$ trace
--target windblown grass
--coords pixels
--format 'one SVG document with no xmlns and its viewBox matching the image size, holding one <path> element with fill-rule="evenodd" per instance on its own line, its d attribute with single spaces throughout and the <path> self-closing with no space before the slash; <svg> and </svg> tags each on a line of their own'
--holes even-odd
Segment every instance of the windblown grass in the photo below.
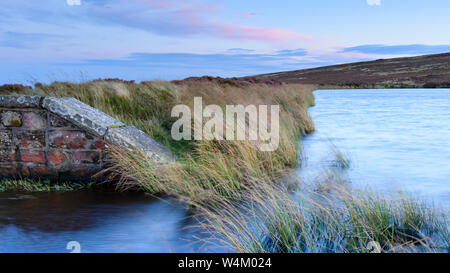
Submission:
<svg viewBox="0 0 450 273">
<path fill-rule="evenodd" d="M 285 120 L 286 125 L 292 125 L 294 130 L 304 134 L 314 130 L 314 126 L 307 112 L 307 107 L 314 104 L 314 98 L 312 92 L 314 85 L 276 85 L 256 84 L 245 86 L 239 86 L 200 81 L 182 84 L 177 84 L 161 81 L 154 81 L 137 84 L 120 81 L 102 81 L 98 80 L 80 84 L 61 82 L 55 82 L 49 85 L 37 84 L 34 89 L 27 89 L 16 92 L 10 91 L 9 94 L 26 94 L 61 97 L 74 97 L 128 124 L 136 126 L 167 146 L 176 153 L 181 154 L 192 151 L 195 141 L 174 141 L 171 136 L 171 127 L 176 118 L 170 117 L 173 106 L 180 104 L 192 105 L 194 97 L 199 96 L 203 98 L 204 104 L 216 104 L 222 106 L 229 104 L 257 105 L 264 104 L 280 104 L 282 112 L 280 119 Z"/>
<path fill-rule="evenodd" d="M 157 81 L 134 84 L 116 81 L 95 81 L 81 84 L 55 83 L 48 85 L 40 85 L 29 93 L 43 95 L 74 97 L 109 114 L 125 123 L 134 125 L 167 146 L 179 156 L 177 162 L 168 166 L 163 172 L 150 160 L 138 153 L 113 152 L 113 159 L 116 164 L 116 170 L 124 179 L 123 188 L 138 186 L 152 193 L 176 194 L 195 199 L 199 195 L 206 196 L 201 191 L 206 189 L 208 195 L 217 195 L 229 197 L 250 178 L 278 179 L 284 175 L 286 169 L 298 165 L 300 151 L 298 143 L 299 137 L 315 129 L 306 109 L 315 102 L 312 93 L 313 86 L 299 85 L 278 85 L 254 84 L 243 86 L 200 81 L 178 84 Z M 171 128 L 176 119 L 171 117 L 171 110 L 175 105 L 184 104 L 193 107 L 194 97 L 202 97 L 203 104 L 214 104 L 224 108 L 227 105 L 280 105 L 280 137 L 279 148 L 272 152 L 261 152 L 258 148 L 258 143 L 250 141 L 174 141 L 171 136 Z"/>
<path fill-rule="evenodd" d="M 303 188 L 301 194 L 292 194 L 283 186 L 265 183 L 255 183 L 246 186 L 248 190 L 242 191 L 244 203 L 238 203 L 228 200 L 222 200 L 217 204 L 200 207 L 202 215 L 207 218 L 201 225 L 214 235 L 214 239 L 226 245 L 231 251 L 245 253 L 274 253 L 339 252 L 360 253 L 377 251 L 388 252 L 449 252 L 449 243 L 448 222 L 445 214 L 425 203 L 407 196 L 393 198 L 369 191 L 358 191 L 337 185 L 331 186 L 332 190 L 328 195 Z"/>
</svg>

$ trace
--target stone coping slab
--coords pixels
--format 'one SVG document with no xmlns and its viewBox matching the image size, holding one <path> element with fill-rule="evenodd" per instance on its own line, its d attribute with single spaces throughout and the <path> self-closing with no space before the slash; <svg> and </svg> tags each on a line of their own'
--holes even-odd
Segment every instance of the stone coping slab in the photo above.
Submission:
<svg viewBox="0 0 450 273">
<path fill-rule="evenodd" d="M 11 108 L 39 108 L 42 97 L 40 96 L 16 96 L 0 95 L 0 107 Z"/>
<path fill-rule="evenodd" d="M 99 110 L 92 107 L 74 98 L 67 98 L 45 97 L 42 102 L 42 108 L 46 109 L 51 112 L 65 119 L 70 121 L 79 126 L 98 135 L 103 136 L 105 135 L 108 128 L 125 126 L 126 125 Z"/>
<path fill-rule="evenodd" d="M 125 127 L 113 128 L 109 128 L 105 136 L 105 140 L 115 144 L 121 147 L 125 147 L 131 149 L 131 150 L 136 149 L 142 151 L 147 156 L 157 161 L 163 162 L 166 161 L 172 161 L 174 157 L 170 150 L 163 145 L 156 141 L 140 130 L 133 126 L 127 126 Z"/>
</svg>

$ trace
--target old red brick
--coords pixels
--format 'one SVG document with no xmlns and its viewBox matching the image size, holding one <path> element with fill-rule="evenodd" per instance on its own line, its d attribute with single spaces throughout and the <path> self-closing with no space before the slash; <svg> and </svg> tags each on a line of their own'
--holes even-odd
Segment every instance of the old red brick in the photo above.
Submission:
<svg viewBox="0 0 450 273">
<path fill-rule="evenodd" d="M 60 166 L 69 161 L 68 156 L 67 154 L 61 151 L 49 151 L 48 154 L 48 160 L 50 164 L 56 167 Z"/>
<path fill-rule="evenodd" d="M 6 164 L 0 164 L 0 177 L 5 177 L 16 176 L 18 171 L 18 167 L 17 164 L 12 163 L 8 163 Z"/>
<path fill-rule="evenodd" d="M 43 131 L 34 131 L 20 130 L 16 132 L 15 140 L 15 144 L 20 146 L 20 148 L 40 148 L 45 147 L 45 132 Z"/>
<path fill-rule="evenodd" d="M 31 175 L 30 169 L 27 167 L 29 166 L 23 165 L 21 167 L 21 175 L 24 177 L 30 177 Z"/>
<path fill-rule="evenodd" d="M 91 149 L 106 149 L 107 145 L 105 144 L 107 143 L 102 140 L 98 140 L 96 141 L 92 144 Z"/>
<path fill-rule="evenodd" d="M 79 164 L 75 164 L 71 166 L 71 168 L 63 172 L 60 172 L 60 177 L 65 178 L 86 178 L 91 177 L 99 173 L 103 169 L 99 166 L 87 165 Z"/>
<path fill-rule="evenodd" d="M 78 164 L 81 163 L 96 163 L 99 161 L 100 157 L 100 153 L 92 151 L 83 151 L 79 152 L 75 152 L 73 153 L 73 157 L 74 163 Z"/>
<path fill-rule="evenodd" d="M 20 157 L 21 161 L 26 162 L 40 163 L 44 163 L 46 162 L 45 155 L 44 151 L 34 150 L 21 150 L 20 153 Z"/>
<path fill-rule="evenodd" d="M 34 112 L 27 112 L 23 114 L 23 127 L 32 130 L 42 130 L 46 128 L 47 126 L 47 120 L 45 114 L 46 113 Z"/>
<path fill-rule="evenodd" d="M 44 178 L 57 178 L 58 175 L 56 171 L 44 165 L 38 164 L 37 165 L 33 164 L 25 164 L 27 165 L 22 165 L 21 170 L 21 175 L 25 177 Z"/>
<path fill-rule="evenodd" d="M 85 133 L 81 131 L 67 131 L 63 130 L 65 131 L 54 131 L 50 132 L 49 137 L 50 146 L 55 148 L 78 149 L 86 149 L 87 144 L 88 140 Z"/>
<path fill-rule="evenodd" d="M 48 177 L 57 175 L 55 173 L 55 172 L 48 168 L 47 166 L 43 165 L 37 165 L 39 166 L 34 166 L 28 167 L 31 169 L 33 176 L 42 177 Z"/>
</svg>

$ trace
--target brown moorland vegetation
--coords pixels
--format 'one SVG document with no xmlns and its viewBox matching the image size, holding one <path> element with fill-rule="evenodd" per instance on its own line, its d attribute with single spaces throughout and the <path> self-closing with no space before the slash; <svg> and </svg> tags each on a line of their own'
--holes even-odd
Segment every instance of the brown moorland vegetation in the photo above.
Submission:
<svg viewBox="0 0 450 273">
<path fill-rule="evenodd" d="M 315 84 L 325 87 L 358 88 L 446 88 L 450 87 L 450 53 L 427 55 L 415 57 L 386 59 L 382 59 L 374 61 L 344 64 L 301 70 L 272 73 L 242 78 L 247 80 L 251 79 L 264 80 L 274 80 L 286 83 L 309 84 Z"/>
</svg>

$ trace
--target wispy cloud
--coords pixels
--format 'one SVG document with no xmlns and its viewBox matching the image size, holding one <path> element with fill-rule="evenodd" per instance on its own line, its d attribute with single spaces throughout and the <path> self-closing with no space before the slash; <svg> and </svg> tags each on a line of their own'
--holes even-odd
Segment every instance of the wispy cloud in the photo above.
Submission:
<svg viewBox="0 0 450 273">
<path fill-rule="evenodd" d="M 257 16 L 259 14 L 252 12 L 242 12 L 240 14 L 239 12 L 239 16 L 242 18 L 249 19 L 251 19 Z"/>
<path fill-rule="evenodd" d="M 431 54 L 447 52 L 450 52 L 450 45 L 425 45 L 421 44 L 403 45 L 378 45 L 364 45 L 346 48 L 338 52 L 341 53 L 348 53 L 350 52 L 368 54 L 383 55 L 412 55 Z"/>
<path fill-rule="evenodd" d="M 304 49 L 297 49 L 293 50 L 281 50 L 276 52 L 277 55 L 282 56 L 305 56 L 309 53 Z"/>
<path fill-rule="evenodd" d="M 91 22 L 106 26 L 119 26 L 137 29 L 164 36 L 184 37 L 195 36 L 268 42 L 266 43 L 281 43 L 291 40 L 295 41 L 310 40 L 309 36 L 286 29 L 274 27 L 259 27 L 232 23 L 228 20 L 221 20 L 217 15 L 224 7 L 220 4 L 212 3 L 205 0 L 182 1 L 170 0 L 165 1 L 159 0 L 84 0 L 80 6 L 69 6 L 63 1 L 49 0 L 49 4 L 43 5 L 23 0 L 15 0 L 14 3 L 0 3 L 0 15 L 16 14 L 29 20 L 50 23 L 59 26 L 63 24 L 72 25 L 78 21 L 83 23 Z M 18 14 L 18 7 L 21 8 Z"/>
<path fill-rule="evenodd" d="M 139 52 L 133 53 L 123 58 L 109 59 L 104 58 L 100 59 L 88 59 L 80 62 L 64 63 L 57 64 L 64 68 L 82 68 L 83 71 L 102 71 L 104 77 L 118 77 L 139 80 L 147 80 L 156 78 L 169 80 L 174 79 L 180 79 L 192 76 L 201 76 L 206 75 L 228 77 L 233 77 L 253 75 L 257 74 L 290 70 L 295 70 L 351 61 L 355 61 L 368 60 L 364 58 L 347 58 L 343 60 L 341 54 L 336 54 L 333 56 L 310 56 L 305 49 L 286 50 L 264 53 L 252 53 L 253 50 L 234 48 L 223 53 L 217 54 L 168 53 L 149 53 Z M 131 77 L 128 71 L 134 71 Z M 85 73 L 92 75 L 94 73 Z"/>
<path fill-rule="evenodd" d="M 371 6 L 380 6 L 381 4 L 381 0 L 366 0 L 367 4 Z"/>
<path fill-rule="evenodd" d="M 231 49 L 225 53 L 213 54 L 174 53 L 133 53 L 124 58 L 112 59 L 91 59 L 83 61 L 82 64 L 90 65 L 104 65 L 132 67 L 138 66 L 145 67 L 150 67 L 167 68 L 175 66 L 179 68 L 194 69 L 200 68 L 205 69 L 228 71 L 237 75 L 244 70 L 247 73 L 254 73 L 258 71 L 267 70 L 280 69 L 280 67 L 287 68 L 297 67 L 302 61 L 293 57 L 298 55 L 284 55 L 278 52 L 262 54 L 250 53 L 251 50 Z"/>
<path fill-rule="evenodd" d="M 213 4 L 198 0 L 189 2 L 181 1 L 139 0 L 125 1 L 136 4 L 127 5 L 131 12 L 123 9 L 127 6 L 123 3 L 116 6 L 109 3 L 108 10 L 96 13 L 100 18 L 121 24 L 126 26 L 138 28 L 157 33 L 161 35 L 206 35 L 220 38 L 263 41 L 273 43 L 280 42 L 284 42 L 290 39 L 304 40 L 309 40 L 311 37 L 288 30 L 279 28 L 264 28 L 244 25 L 240 25 L 221 21 L 217 19 L 211 19 L 212 15 L 223 7 L 217 4 Z"/>
<path fill-rule="evenodd" d="M 66 0 L 67 5 L 72 6 L 80 6 L 81 4 L 81 0 Z"/>
<path fill-rule="evenodd" d="M 227 53 L 236 54 L 241 54 L 252 53 L 256 51 L 252 49 L 238 48 L 231 48 L 227 50 Z"/>
<path fill-rule="evenodd" d="M 29 49 L 38 47 L 44 43 L 49 43 L 47 42 L 54 40 L 61 39 L 65 36 L 59 35 L 40 33 L 34 33 L 14 32 L 8 31 L 6 32 L 0 33 L 0 47 L 5 47 L 21 49 Z"/>
</svg>

